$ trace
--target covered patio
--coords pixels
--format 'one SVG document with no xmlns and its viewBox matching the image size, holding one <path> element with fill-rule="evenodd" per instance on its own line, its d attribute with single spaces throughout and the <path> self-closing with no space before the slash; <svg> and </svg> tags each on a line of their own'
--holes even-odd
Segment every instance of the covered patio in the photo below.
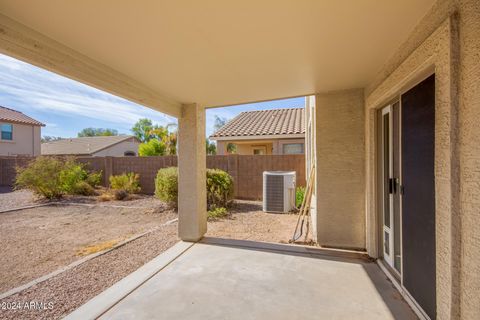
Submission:
<svg viewBox="0 0 480 320">
<path fill-rule="evenodd" d="M 243 319 L 399 319 L 418 319 L 396 289 L 374 262 L 369 261 L 365 254 L 348 251 L 339 251 L 246 241 L 206 238 L 197 243 L 181 242 L 81 307 L 67 317 L 68 320 L 79 319 Z"/>
<path fill-rule="evenodd" d="M 480 319 L 480 196 L 480 153 L 478 117 L 480 110 L 480 4 L 478 0 L 253 1 L 34 1 L 0 0 L 0 52 L 178 118 L 179 237 L 182 242 L 73 313 L 70 318 L 228 318 L 233 319 L 256 318 L 323 318 L 408 319 L 417 316 L 424 319 Z M 301 96 L 306 96 L 306 167 L 315 170 L 311 208 L 312 229 L 318 245 L 332 250 L 203 239 L 207 230 L 206 191 L 205 108 L 210 108 Z"/>
</svg>

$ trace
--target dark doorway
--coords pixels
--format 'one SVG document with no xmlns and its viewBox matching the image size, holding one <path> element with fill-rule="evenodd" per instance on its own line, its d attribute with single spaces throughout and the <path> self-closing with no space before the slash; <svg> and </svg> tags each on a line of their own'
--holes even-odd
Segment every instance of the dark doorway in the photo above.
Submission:
<svg viewBox="0 0 480 320">
<path fill-rule="evenodd" d="M 435 227 L 435 188 L 434 165 L 435 119 L 435 78 L 434 74 L 401 96 L 401 100 L 402 182 L 403 187 L 402 208 L 403 285 L 428 315 L 433 320 L 436 316 L 436 266 Z"/>
</svg>

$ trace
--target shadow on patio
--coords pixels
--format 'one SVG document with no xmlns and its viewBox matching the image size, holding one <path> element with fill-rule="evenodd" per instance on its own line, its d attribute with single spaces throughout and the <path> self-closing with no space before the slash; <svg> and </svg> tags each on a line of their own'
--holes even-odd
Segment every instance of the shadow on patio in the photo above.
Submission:
<svg viewBox="0 0 480 320">
<path fill-rule="evenodd" d="M 319 319 L 416 319 L 416 316 L 376 264 L 367 260 L 365 255 L 358 253 L 246 241 L 206 238 L 197 243 L 181 242 L 87 303 L 68 316 L 67 319 L 84 319 L 91 318 L 114 319 Z"/>
</svg>

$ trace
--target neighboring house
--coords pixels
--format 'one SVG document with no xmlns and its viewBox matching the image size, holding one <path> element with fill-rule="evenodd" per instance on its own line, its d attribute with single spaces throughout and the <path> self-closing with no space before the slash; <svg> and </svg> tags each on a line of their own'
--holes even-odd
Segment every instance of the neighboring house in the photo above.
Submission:
<svg viewBox="0 0 480 320">
<path fill-rule="evenodd" d="M 18 111 L 8 108 L 0 106 L 0 156 L 36 156 L 40 154 L 41 134 L 41 127 L 45 126 L 44 124 Z"/>
<path fill-rule="evenodd" d="M 138 156 L 138 147 L 141 142 L 134 136 L 121 135 L 119 136 L 100 136 L 90 137 L 70 138 L 44 143 L 41 146 L 41 155 L 64 155 L 87 156 Z"/>
<path fill-rule="evenodd" d="M 227 146 L 230 142 L 236 145 L 236 153 L 242 155 L 260 155 L 283 154 L 303 154 L 305 142 L 305 108 L 291 108 L 289 109 L 278 109 L 258 111 L 242 112 L 214 133 L 209 138 L 217 141 L 217 155 L 227 154 Z"/>
</svg>

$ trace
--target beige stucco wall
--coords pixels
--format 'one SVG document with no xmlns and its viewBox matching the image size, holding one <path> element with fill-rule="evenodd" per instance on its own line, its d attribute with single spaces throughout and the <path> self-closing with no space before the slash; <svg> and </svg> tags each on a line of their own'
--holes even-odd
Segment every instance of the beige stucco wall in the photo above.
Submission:
<svg viewBox="0 0 480 320">
<path fill-rule="evenodd" d="M 321 94 L 317 94 L 315 98 L 316 142 L 316 177 L 317 240 L 320 245 L 349 248 L 365 248 L 365 184 L 364 159 L 365 155 L 364 126 L 364 97 L 362 88 Z"/>
<path fill-rule="evenodd" d="M 259 148 L 265 148 L 266 152 L 265 154 L 267 155 L 271 155 L 273 151 L 273 145 L 272 141 L 264 141 L 258 140 L 260 141 L 253 141 L 249 142 L 245 141 L 230 141 L 230 142 L 235 144 L 236 146 L 236 153 L 240 155 L 253 155 L 254 153 L 254 149 Z"/>
<path fill-rule="evenodd" d="M 19 155 L 23 155 L 36 156 L 40 154 L 41 136 L 41 127 L 21 124 L 13 123 L 13 140 L 11 141 L 0 140 L 0 155 L 5 156 Z M 0 123 L 6 123 L 5 121 Z"/>
<path fill-rule="evenodd" d="M 140 142 L 139 142 L 133 138 L 123 141 L 93 154 L 93 156 L 114 156 L 119 157 L 124 156 L 125 151 L 131 151 L 135 152 L 135 155 L 138 155 L 138 149 Z"/>
<path fill-rule="evenodd" d="M 397 96 L 430 74 L 435 73 L 436 78 L 435 161 L 437 280 L 437 319 L 480 319 L 480 234 L 478 227 L 480 220 L 480 144 L 478 140 L 480 129 L 476 120 L 480 111 L 480 26 L 480 2 L 475 0 L 456 1 L 440 0 L 432 9 L 413 32 L 409 39 L 394 56 L 379 76 L 366 90 L 366 131 L 367 143 L 366 147 L 367 199 L 367 246 L 370 256 L 378 256 L 378 239 L 376 235 L 377 220 L 375 173 L 376 152 L 375 147 L 375 110 L 382 107 L 391 99 Z"/>
<path fill-rule="evenodd" d="M 458 151 L 460 163 L 459 169 L 460 211 L 461 241 L 460 308 L 460 314 L 465 319 L 480 319 L 480 233 L 479 228 L 480 220 L 480 128 L 478 119 L 480 112 L 480 2 L 476 0 L 460 1 L 459 24 L 459 33 L 460 49 L 459 56 L 461 60 L 459 74 L 459 113 L 458 117 L 459 131 Z"/>
<path fill-rule="evenodd" d="M 227 154 L 226 147 L 230 142 L 236 145 L 236 154 L 243 155 L 252 155 L 255 148 L 261 147 L 265 147 L 266 155 L 283 154 L 283 145 L 293 143 L 301 143 L 305 144 L 305 138 L 297 139 L 299 138 L 294 138 L 290 139 L 286 139 L 252 140 L 241 140 L 217 141 L 217 155 L 223 155 Z"/>
</svg>

